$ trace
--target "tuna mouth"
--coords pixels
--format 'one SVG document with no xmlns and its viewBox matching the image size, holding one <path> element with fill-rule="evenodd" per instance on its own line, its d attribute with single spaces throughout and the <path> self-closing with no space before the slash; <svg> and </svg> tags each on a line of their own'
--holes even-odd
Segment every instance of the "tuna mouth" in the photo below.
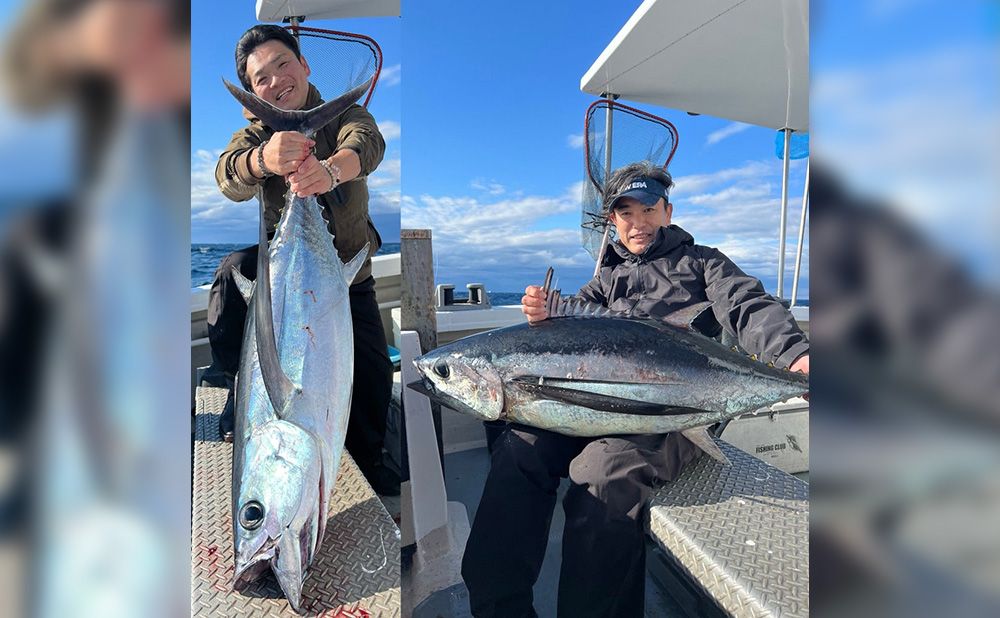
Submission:
<svg viewBox="0 0 1000 618">
<path fill-rule="evenodd" d="M 426 379 L 422 379 L 407 384 L 407 387 L 430 398 L 436 397 L 437 393 L 436 389 L 431 381 Z"/>
<path fill-rule="evenodd" d="M 275 557 L 276 553 L 276 549 L 272 542 L 268 548 L 261 551 L 256 554 L 242 566 L 238 566 L 235 572 L 233 584 L 234 589 L 240 590 L 258 579 L 267 571 L 271 569 L 271 564 Z"/>
</svg>

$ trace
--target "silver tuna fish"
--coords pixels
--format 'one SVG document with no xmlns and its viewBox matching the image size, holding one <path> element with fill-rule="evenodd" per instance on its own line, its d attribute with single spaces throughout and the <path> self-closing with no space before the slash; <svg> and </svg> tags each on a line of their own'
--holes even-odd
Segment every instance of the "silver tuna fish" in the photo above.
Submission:
<svg viewBox="0 0 1000 618">
<path fill-rule="evenodd" d="M 714 457 L 728 461 L 708 435 L 705 427 L 808 392 L 807 376 L 767 366 L 694 331 L 689 326 L 709 304 L 705 303 L 679 311 L 663 321 L 632 319 L 575 298 L 562 299 L 555 290 L 548 295 L 549 318 L 533 325 L 523 324 L 469 336 L 434 350 L 414 360 L 423 381 L 409 385 L 450 408 L 487 420 L 505 420 L 576 436 L 597 436 L 615 434 L 656 434 L 680 431 Z"/>
<path fill-rule="evenodd" d="M 268 247 L 261 202 L 260 245 L 257 282 L 253 285 L 233 270 L 249 308 L 236 391 L 236 418 L 233 463 L 233 518 L 235 553 L 235 586 L 253 580 L 270 567 L 293 609 L 299 612 L 304 575 L 323 539 L 329 500 L 338 473 L 350 409 L 353 373 L 353 335 L 348 288 L 367 257 L 367 246 L 347 264 L 341 263 L 315 198 L 298 198 L 290 191 L 274 238 Z M 296 130 L 310 136 L 353 104 L 369 88 L 367 83 L 313 110 L 294 112 L 280 110 L 227 82 L 226 87 L 249 110 L 275 131 Z"/>
</svg>

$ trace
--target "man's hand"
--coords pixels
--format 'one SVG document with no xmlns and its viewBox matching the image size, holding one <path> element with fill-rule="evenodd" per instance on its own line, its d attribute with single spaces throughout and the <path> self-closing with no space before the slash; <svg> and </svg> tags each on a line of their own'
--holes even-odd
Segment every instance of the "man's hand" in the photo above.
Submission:
<svg viewBox="0 0 1000 618">
<path fill-rule="evenodd" d="M 300 197 L 305 197 L 329 192 L 333 189 L 334 183 L 329 174 L 314 155 L 309 155 L 303 162 L 296 171 L 288 176 L 291 190 Z"/>
<path fill-rule="evenodd" d="M 341 184 L 357 177 L 361 170 L 359 157 L 354 151 L 347 149 L 339 151 L 332 156 L 328 160 L 333 167 L 339 170 L 339 183 L 334 183 L 329 174 L 314 155 L 309 155 L 302 163 L 297 170 L 288 176 L 291 190 L 301 197 L 323 194 L 333 190 L 337 184 Z"/>
<path fill-rule="evenodd" d="M 789 368 L 790 371 L 803 373 L 807 375 L 809 374 L 809 354 L 804 354 L 795 360 Z M 803 395 L 803 398 L 807 401 L 809 401 L 809 394 L 808 392 Z"/>
<path fill-rule="evenodd" d="M 315 141 L 298 132 L 285 131 L 275 133 L 263 148 L 263 159 L 268 171 L 275 174 L 286 176 L 296 171 L 310 157 L 315 158 L 312 154 L 312 149 L 315 145 Z M 264 170 L 257 169 L 256 156 L 250 158 L 257 177 L 264 177 Z"/>
<path fill-rule="evenodd" d="M 525 288 L 525 294 L 522 298 L 522 311 L 525 315 L 530 323 L 538 322 L 547 318 L 548 314 L 545 307 L 546 301 L 546 294 L 542 287 L 533 285 Z"/>
</svg>

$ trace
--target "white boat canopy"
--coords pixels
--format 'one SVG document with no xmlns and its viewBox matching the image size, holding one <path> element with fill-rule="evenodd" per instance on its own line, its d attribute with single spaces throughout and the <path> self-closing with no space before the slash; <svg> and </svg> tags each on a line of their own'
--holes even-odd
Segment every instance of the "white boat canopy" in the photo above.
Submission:
<svg viewBox="0 0 1000 618">
<path fill-rule="evenodd" d="M 400 16 L 400 0 L 256 0 L 256 15 L 258 20 L 264 22 L 280 22 L 290 17 L 302 17 L 310 19 L 334 19 L 368 17 Z"/>
<path fill-rule="evenodd" d="M 808 0 L 645 0 L 581 79 L 581 90 L 596 95 L 613 94 L 625 99 L 777 129 L 789 129 L 799 132 L 808 130 Z"/>
</svg>

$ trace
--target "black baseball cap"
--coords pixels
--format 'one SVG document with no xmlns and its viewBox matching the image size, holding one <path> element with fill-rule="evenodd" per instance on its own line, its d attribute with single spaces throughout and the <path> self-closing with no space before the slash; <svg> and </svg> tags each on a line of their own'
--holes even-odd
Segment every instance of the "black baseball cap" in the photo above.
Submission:
<svg viewBox="0 0 1000 618">
<path fill-rule="evenodd" d="M 609 200 L 607 209 L 609 213 L 614 209 L 619 199 L 623 197 L 630 197 L 639 201 L 643 204 L 649 206 L 655 205 L 661 198 L 669 202 L 669 196 L 667 187 L 657 180 L 647 176 L 641 176 L 631 182 Z"/>
</svg>

